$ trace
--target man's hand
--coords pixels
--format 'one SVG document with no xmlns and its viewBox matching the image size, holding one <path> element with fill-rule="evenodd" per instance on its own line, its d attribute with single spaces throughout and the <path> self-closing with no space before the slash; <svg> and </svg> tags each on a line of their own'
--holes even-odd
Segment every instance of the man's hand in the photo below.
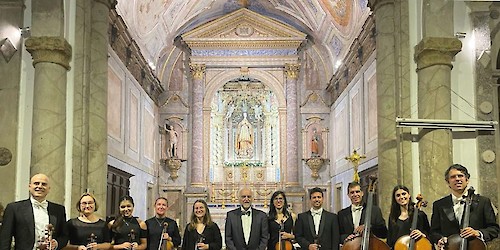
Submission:
<svg viewBox="0 0 500 250">
<path fill-rule="evenodd" d="M 318 244 L 311 244 L 308 246 L 308 250 L 318 250 L 320 247 L 320 245 Z"/>
<path fill-rule="evenodd" d="M 358 227 L 354 229 L 354 233 L 359 235 L 363 235 L 362 234 L 364 230 L 364 225 L 362 225 L 358 226 Z"/>
<path fill-rule="evenodd" d="M 444 248 L 447 243 L 447 237 L 443 237 L 437 242 L 436 247 L 439 250 L 445 249 Z"/>
<path fill-rule="evenodd" d="M 460 235 L 460 237 L 465 238 L 476 237 L 480 237 L 480 235 L 479 231 L 474 229 L 471 227 L 467 227 L 463 229 L 462 228 Z"/>
</svg>

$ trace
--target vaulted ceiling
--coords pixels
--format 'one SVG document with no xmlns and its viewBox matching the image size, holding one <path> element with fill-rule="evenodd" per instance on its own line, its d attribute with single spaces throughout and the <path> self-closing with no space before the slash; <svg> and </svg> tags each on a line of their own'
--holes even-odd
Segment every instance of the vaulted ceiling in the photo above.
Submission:
<svg viewBox="0 0 500 250">
<path fill-rule="evenodd" d="M 168 64 L 169 56 L 180 50 L 175 42 L 176 38 L 202 24 L 220 17 L 241 8 L 245 7 L 260 14 L 287 24 L 306 34 L 308 42 L 304 46 L 312 50 L 322 64 L 326 74 L 330 77 L 335 73 L 335 64 L 346 55 L 351 44 L 358 35 L 365 21 L 371 12 L 367 5 L 368 0 L 118 0 L 117 11 L 122 17 L 127 25 L 130 32 L 140 48 L 143 55 L 153 68 L 159 69 Z M 162 79 L 162 71 L 157 69 L 158 79 Z"/>
</svg>

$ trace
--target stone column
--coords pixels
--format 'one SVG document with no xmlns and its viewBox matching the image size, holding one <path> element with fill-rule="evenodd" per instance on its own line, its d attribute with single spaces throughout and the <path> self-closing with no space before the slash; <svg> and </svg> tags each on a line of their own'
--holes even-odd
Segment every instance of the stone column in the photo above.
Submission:
<svg viewBox="0 0 500 250">
<path fill-rule="evenodd" d="M 451 77 L 452 61 L 454 57 L 461 49 L 461 43 L 458 39 L 453 37 L 453 1 L 433 1 L 425 0 L 423 6 L 423 39 L 415 48 L 415 60 L 417 64 L 418 82 L 418 111 L 420 119 L 440 119 L 447 120 L 451 119 Z M 443 189 L 444 172 L 452 163 L 452 135 L 450 129 L 439 129 L 435 130 L 421 129 L 419 143 L 420 174 L 421 182 L 421 193 L 425 194 L 426 199 L 431 201 L 439 198 L 448 193 L 448 189 Z"/>
<path fill-rule="evenodd" d="M 90 72 L 88 100 L 88 147 L 87 186 L 100 202 L 100 209 L 101 215 L 105 216 L 106 207 L 107 183 L 107 105 L 108 92 L 107 90 L 108 84 L 108 26 L 109 28 L 108 19 L 110 9 L 116 5 L 116 0 L 94 0 L 92 7 L 90 51 Z"/>
<path fill-rule="evenodd" d="M 191 174 L 191 187 L 201 187 L 203 184 L 203 137 L 203 109 L 204 87 L 204 78 L 206 66 L 203 64 L 190 64 L 193 79 L 192 111 L 192 129 Z"/>
<path fill-rule="evenodd" d="M 396 180 L 400 178 L 398 175 L 398 157 L 400 157 L 398 150 L 398 141 L 397 132 L 395 124 L 395 119 L 397 115 L 398 101 L 399 103 L 396 76 L 397 64 L 396 60 L 397 56 L 395 49 L 397 47 L 394 34 L 395 32 L 395 5 L 394 0 L 369 0 L 370 6 L 374 12 L 376 24 L 376 55 L 377 59 L 376 64 L 377 90 L 377 115 L 378 137 L 378 171 L 379 183 L 377 192 L 380 201 L 387 201 L 391 199 L 392 189 Z M 390 204 L 381 203 L 381 208 L 384 214 L 388 214 Z"/>
<path fill-rule="evenodd" d="M 299 186 L 298 177 L 298 156 L 297 121 L 297 82 L 300 64 L 285 64 L 286 82 L 286 99 L 287 117 L 286 122 L 287 126 L 286 131 L 287 134 L 286 139 L 286 173 L 285 177 L 286 185 L 292 187 Z"/>
<path fill-rule="evenodd" d="M 33 117 L 32 140 L 31 174 L 40 173 L 46 173 L 51 179 L 51 191 L 48 199 L 58 203 L 64 203 L 65 161 L 66 135 L 66 86 L 67 78 L 66 71 L 70 68 L 69 63 L 71 56 L 71 47 L 64 38 L 64 6 L 63 1 L 43 0 L 32 1 L 32 37 L 26 40 L 26 48 L 33 58 L 33 65 L 35 69 L 34 82 Z"/>
</svg>

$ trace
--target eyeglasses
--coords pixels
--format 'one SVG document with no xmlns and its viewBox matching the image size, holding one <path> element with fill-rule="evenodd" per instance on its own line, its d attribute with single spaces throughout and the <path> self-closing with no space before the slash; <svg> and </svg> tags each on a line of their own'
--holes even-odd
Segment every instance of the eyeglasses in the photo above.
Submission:
<svg viewBox="0 0 500 250">
<path fill-rule="evenodd" d="M 81 202 L 80 205 L 84 205 L 84 206 L 88 205 L 92 205 L 95 203 L 93 202 Z"/>
<path fill-rule="evenodd" d="M 243 198 L 241 199 L 248 198 L 252 198 L 252 196 L 250 195 L 243 195 L 239 197 Z"/>
</svg>

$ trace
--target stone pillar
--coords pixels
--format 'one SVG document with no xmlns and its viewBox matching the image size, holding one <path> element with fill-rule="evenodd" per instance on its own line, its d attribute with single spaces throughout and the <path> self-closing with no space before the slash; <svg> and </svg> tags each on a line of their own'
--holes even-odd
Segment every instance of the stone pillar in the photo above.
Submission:
<svg viewBox="0 0 500 250">
<path fill-rule="evenodd" d="M 461 42 L 453 36 L 453 1 L 433 1 L 425 0 L 423 6 L 423 39 L 415 48 L 415 60 L 417 64 L 418 84 L 418 111 L 420 119 L 436 119 L 451 120 L 451 77 L 452 61 L 454 57 L 461 49 Z M 443 189 L 444 171 L 453 163 L 452 152 L 452 135 L 450 129 L 439 129 L 435 130 L 421 129 L 419 142 L 420 176 L 421 183 L 426 184 L 421 186 L 421 193 L 425 195 L 426 199 L 432 201 L 437 199 L 448 193 L 448 189 Z M 444 16 L 449 18 L 442 18 Z"/>
<path fill-rule="evenodd" d="M 397 47 L 394 34 L 395 20 L 395 5 L 394 0 L 370 0 L 369 2 L 372 10 L 374 11 L 376 24 L 376 55 L 377 59 L 376 64 L 377 90 L 377 115 L 378 137 L 378 171 L 379 183 L 377 192 L 380 201 L 386 201 L 391 200 L 392 189 L 396 180 L 400 178 L 398 175 L 398 157 L 400 157 L 398 152 L 399 142 L 395 122 L 399 100 L 397 88 L 399 83 L 396 79 L 397 62 L 396 61 L 397 55 L 395 49 Z M 390 204 L 381 203 L 381 208 L 384 214 L 388 214 Z"/>
<path fill-rule="evenodd" d="M 100 209 L 101 215 L 105 216 L 106 207 L 107 183 L 107 105 L 108 92 L 107 90 L 108 84 L 108 26 L 109 28 L 108 19 L 110 9 L 116 5 L 116 0 L 94 0 L 92 7 L 90 51 L 90 72 L 88 102 L 88 153 L 87 186 L 100 202 Z"/>
<path fill-rule="evenodd" d="M 0 202 L 5 206 L 6 204 L 16 200 L 16 173 L 23 170 L 15 168 L 18 164 L 17 155 L 22 154 L 23 150 L 18 148 L 20 146 L 18 132 L 20 128 L 19 117 L 20 103 L 21 75 L 21 58 L 22 52 L 19 50 L 22 46 L 23 39 L 18 33 L 9 31 L 23 26 L 24 0 L 10 0 L 8 1 L 0 1 L 0 22 L 2 22 L 2 28 L 0 28 L 0 44 L 11 48 L 16 47 L 19 51 L 12 51 L 12 54 L 7 51 L 0 51 L 0 74 L 1 78 L 0 105 L 2 111 L 0 113 L 0 122 L 1 126 L 0 133 L 0 176 L 2 176 L 2 187 L 0 190 Z M 27 192 L 27 187 L 28 179 L 21 179 L 25 182 L 21 185 L 23 191 Z M 11 43 L 14 47 L 9 47 Z M 30 167 L 24 166 L 28 169 Z"/>
<path fill-rule="evenodd" d="M 299 186 L 298 177 L 298 156 L 297 121 L 297 82 L 300 64 L 285 64 L 286 82 L 286 99 L 287 117 L 286 122 L 287 126 L 286 131 L 287 134 L 286 139 L 286 174 L 285 176 L 286 186 L 294 187 Z"/>
<path fill-rule="evenodd" d="M 64 203 L 65 177 L 66 121 L 66 86 L 67 78 L 66 71 L 70 68 L 69 63 L 71 56 L 71 47 L 64 38 L 64 6 L 63 1 L 43 0 L 32 1 L 32 37 L 26 40 L 26 50 L 31 53 L 35 70 L 34 81 L 33 116 L 32 141 L 31 174 L 40 173 L 46 173 L 51 179 L 51 191 L 48 199 L 58 203 Z"/>
<path fill-rule="evenodd" d="M 206 66 L 202 64 L 190 64 L 190 66 L 193 78 L 192 113 L 192 147 L 191 156 L 191 187 L 202 187 L 203 185 L 203 138 L 203 109 L 204 87 L 204 78 Z"/>
</svg>

